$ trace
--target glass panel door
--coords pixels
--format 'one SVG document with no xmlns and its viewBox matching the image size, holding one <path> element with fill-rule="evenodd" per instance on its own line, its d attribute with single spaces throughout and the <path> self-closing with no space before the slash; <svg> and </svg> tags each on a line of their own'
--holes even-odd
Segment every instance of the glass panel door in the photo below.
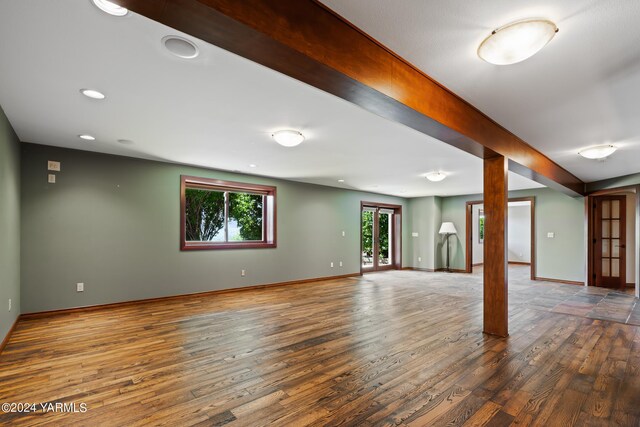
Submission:
<svg viewBox="0 0 640 427">
<path fill-rule="evenodd" d="M 378 252 L 378 266 L 391 266 L 393 258 L 392 248 L 393 238 L 393 229 L 392 225 L 393 211 L 381 209 L 378 214 L 378 235 L 379 239 Z"/>
<path fill-rule="evenodd" d="M 595 214 L 594 243 L 595 247 L 594 256 L 594 261 L 596 281 L 596 286 L 616 288 L 621 288 L 625 286 L 624 270 L 626 253 L 625 244 L 625 208 L 626 196 L 603 196 L 596 197 L 594 206 Z"/>
<path fill-rule="evenodd" d="M 362 270 L 370 270 L 374 268 L 374 225 L 375 209 L 364 207 L 362 211 L 361 217 L 362 249 L 361 260 Z"/>
<path fill-rule="evenodd" d="M 378 206 L 363 206 L 361 212 L 361 267 L 362 271 L 372 271 L 396 268 L 400 263 L 400 254 L 395 252 L 400 248 L 399 241 L 400 219 L 400 207 L 393 209 L 384 204 L 384 207 Z"/>
</svg>

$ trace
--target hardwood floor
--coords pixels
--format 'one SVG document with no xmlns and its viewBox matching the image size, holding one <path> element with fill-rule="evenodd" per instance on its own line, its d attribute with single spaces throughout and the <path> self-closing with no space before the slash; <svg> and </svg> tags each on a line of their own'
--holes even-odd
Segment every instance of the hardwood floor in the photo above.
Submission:
<svg viewBox="0 0 640 427">
<path fill-rule="evenodd" d="M 554 283 L 529 282 L 518 277 L 520 267 L 514 267 L 510 285 L 510 338 L 502 339 L 482 334 L 482 288 L 479 275 L 394 271 L 332 281 L 202 297 L 194 297 L 20 321 L 5 351 L 0 356 L 0 402 L 86 403 L 86 413 L 37 412 L 32 414 L 0 413 L 0 425 L 157 425 L 300 426 L 304 425 L 499 426 L 640 425 L 640 327 L 588 317 L 583 311 L 557 312 L 558 306 L 575 297 L 601 296 L 602 290 Z"/>
</svg>

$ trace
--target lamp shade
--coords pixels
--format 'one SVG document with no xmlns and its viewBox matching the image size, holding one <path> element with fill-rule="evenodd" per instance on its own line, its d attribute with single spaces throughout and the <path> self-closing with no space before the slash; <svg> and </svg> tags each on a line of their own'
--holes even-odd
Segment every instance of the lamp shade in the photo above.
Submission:
<svg viewBox="0 0 640 427">
<path fill-rule="evenodd" d="M 456 228 L 452 222 L 443 222 L 439 231 L 439 234 L 456 234 L 457 232 Z"/>
</svg>

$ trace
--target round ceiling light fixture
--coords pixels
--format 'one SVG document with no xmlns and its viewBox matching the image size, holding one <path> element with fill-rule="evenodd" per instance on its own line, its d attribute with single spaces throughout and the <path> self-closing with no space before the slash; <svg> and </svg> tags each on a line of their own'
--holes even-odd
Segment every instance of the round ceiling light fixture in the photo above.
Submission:
<svg viewBox="0 0 640 427">
<path fill-rule="evenodd" d="M 94 136 L 87 134 L 82 134 L 77 136 L 79 137 L 79 138 L 86 141 L 94 141 L 96 138 Z"/>
<path fill-rule="evenodd" d="M 102 93 L 96 90 L 90 89 L 81 89 L 80 92 L 86 97 L 98 100 L 102 100 L 106 98 L 106 96 Z"/>
<path fill-rule="evenodd" d="M 183 59 L 192 59 L 196 58 L 199 54 L 199 50 L 197 46 L 192 42 L 180 36 L 170 35 L 162 38 L 162 43 L 165 48 L 171 53 L 176 56 Z"/>
<path fill-rule="evenodd" d="M 280 130 L 272 134 L 272 138 L 279 144 L 286 147 L 293 147 L 298 145 L 302 143 L 305 139 L 304 135 L 300 132 L 295 130 Z"/>
<path fill-rule="evenodd" d="M 593 159 L 597 160 L 604 159 L 611 155 L 617 150 L 616 146 L 609 144 L 605 145 L 601 145 L 587 148 L 578 152 L 580 155 L 588 159 Z"/>
<path fill-rule="evenodd" d="M 478 56 L 486 62 L 497 65 L 508 65 L 517 63 L 525 60 L 538 52 L 547 45 L 559 30 L 555 23 L 545 19 L 527 19 L 506 25 L 495 30 L 481 43 L 477 51 Z"/>
<path fill-rule="evenodd" d="M 447 175 L 439 171 L 433 171 L 435 172 L 430 172 L 425 175 L 426 178 L 430 181 L 435 182 L 439 182 L 445 179 Z"/>
<path fill-rule="evenodd" d="M 104 12 L 114 16 L 121 17 L 127 15 L 129 9 L 127 9 L 107 0 L 92 0 L 93 4 L 97 7 Z"/>
</svg>

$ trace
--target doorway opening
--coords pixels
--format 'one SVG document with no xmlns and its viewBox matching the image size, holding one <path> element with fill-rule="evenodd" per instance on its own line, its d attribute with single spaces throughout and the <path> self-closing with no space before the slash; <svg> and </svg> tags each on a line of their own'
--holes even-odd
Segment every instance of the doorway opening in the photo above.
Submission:
<svg viewBox="0 0 640 427">
<path fill-rule="evenodd" d="M 508 264 L 530 265 L 530 280 L 536 280 L 535 257 L 535 197 L 524 197 L 522 198 L 509 198 L 508 203 Z M 483 200 L 466 202 L 466 273 L 473 273 L 473 266 L 481 266 L 484 262 L 484 219 Z"/>
<path fill-rule="evenodd" d="M 369 202 L 361 202 L 361 213 L 360 217 L 361 227 L 361 273 L 394 269 L 401 269 L 401 206 Z"/>
<path fill-rule="evenodd" d="M 587 282 L 588 286 L 604 287 L 624 291 L 630 288 L 635 288 L 636 297 L 640 294 L 638 275 L 640 268 L 638 241 L 640 217 L 637 185 L 623 188 L 599 191 L 592 194 L 586 198 L 587 222 L 588 227 Z"/>
</svg>

